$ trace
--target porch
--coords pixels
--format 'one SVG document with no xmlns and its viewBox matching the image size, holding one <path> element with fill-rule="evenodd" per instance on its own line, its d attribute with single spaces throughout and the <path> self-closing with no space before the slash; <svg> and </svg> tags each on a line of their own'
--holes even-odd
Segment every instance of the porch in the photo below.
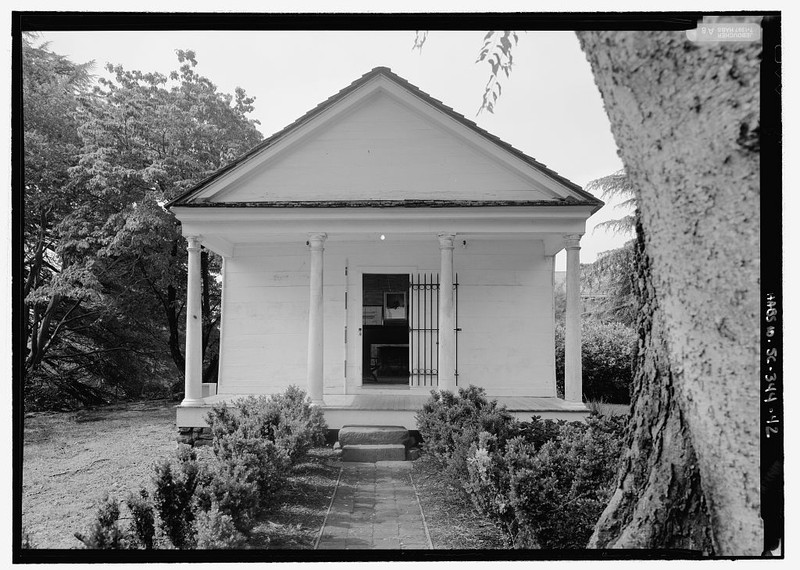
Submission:
<svg viewBox="0 0 800 570">
<path fill-rule="evenodd" d="M 435 387 L 451 391 L 470 384 L 482 386 L 518 417 L 581 418 L 587 414 L 581 395 L 578 295 L 579 235 L 529 230 L 517 235 L 499 230 L 460 234 L 457 254 L 455 233 L 408 230 L 414 219 L 434 213 L 397 211 L 393 218 L 409 217 L 406 232 L 391 234 L 386 240 L 369 233 L 354 233 L 358 223 L 352 219 L 350 233 L 293 235 L 271 234 L 274 245 L 237 243 L 234 255 L 223 256 L 223 292 L 218 393 L 209 393 L 200 381 L 200 308 L 199 238 L 189 235 L 186 397 L 177 411 L 178 427 L 203 427 L 208 406 L 249 394 L 278 393 L 291 383 L 303 387 L 315 403 L 323 408 L 332 430 L 347 424 L 401 425 L 415 430 L 415 416 Z M 568 276 L 565 400 L 556 399 L 554 360 L 552 278 L 556 251 L 567 248 Z M 362 219 L 361 212 L 340 209 L 326 215 L 334 226 L 337 217 Z M 483 223 L 494 217 L 498 226 L 512 212 L 487 209 L 482 213 Z M 266 209 L 258 213 L 274 222 L 263 227 L 275 229 L 278 216 Z M 456 213 L 448 208 L 434 214 L 437 222 Z M 458 316 L 458 297 L 463 297 L 464 315 Z M 383 289 L 373 283 L 378 276 L 389 284 Z M 462 270 L 463 281 L 456 280 L 455 262 Z M 393 296 L 401 297 L 394 309 L 387 303 Z M 418 283 L 418 273 L 429 276 Z M 393 335 L 376 335 L 377 329 Z M 183 229 L 193 229 L 187 219 Z"/>
<path fill-rule="evenodd" d="M 405 393 L 387 390 L 374 393 L 339 395 L 326 394 L 319 405 L 323 408 L 326 421 L 330 429 L 339 429 L 345 425 L 401 425 L 410 430 L 417 429 L 415 416 L 429 398 L 429 393 Z M 519 420 L 527 420 L 535 414 L 545 419 L 561 419 L 571 421 L 578 421 L 589 415 L 586 406 L 580 402 L 571 402 L 553 397 L 510 396 L 490 397 L 506 407 Z M 234 406 L 236 399 L 247 396 L 240 394 L 220 394 L 202 398 L 200 403 L 190 406 L 182 405 L 177 407 L 177 425 L 184 427 L 206 427 L 205 416 L 213 405 L 223 403 Z"/>
</svg>

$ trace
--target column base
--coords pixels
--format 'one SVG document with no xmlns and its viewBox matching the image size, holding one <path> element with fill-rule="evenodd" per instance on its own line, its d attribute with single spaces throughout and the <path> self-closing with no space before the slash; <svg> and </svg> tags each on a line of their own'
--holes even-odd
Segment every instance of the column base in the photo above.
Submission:
<svg viewBox="0 0 800 570">
<path fill-rule="evenodd" d="M 182 407 L 194 407 L 203 406 L 204 402 L 202 398 L 198 399 L 190 398 L 184 398 L 179 405 Z"/>
</svg>

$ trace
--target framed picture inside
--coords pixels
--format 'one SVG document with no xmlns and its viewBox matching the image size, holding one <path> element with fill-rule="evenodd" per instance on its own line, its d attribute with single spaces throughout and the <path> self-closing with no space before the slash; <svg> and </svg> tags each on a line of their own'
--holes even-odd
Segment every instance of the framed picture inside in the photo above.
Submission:
<svg viewBox="0 0 800 570">
<path fill-rule="evenodd" d="M 383 316 L 385 321 L 407 320 L 407 313 L 406 292 L 384 292 L 384 297 Z"/>
<path fill-rule="evenodd" d="M 363 306 L 363 325 L 377 325 L 379 326 L 383 324 L 383 307 L 378 305 L 374 306 Z"/>
</svg>

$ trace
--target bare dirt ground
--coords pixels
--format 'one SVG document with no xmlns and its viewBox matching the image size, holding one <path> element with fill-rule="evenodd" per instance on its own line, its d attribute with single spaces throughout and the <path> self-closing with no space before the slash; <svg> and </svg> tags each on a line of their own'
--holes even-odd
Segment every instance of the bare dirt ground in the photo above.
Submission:
<svg viewBox="0 0 800 570">
<path fill-rule="evenodd" d="M 82 411 L 75 413 L 31 413 L 25 420 L 22 507 L 23 531 L 28 534 L 34 548 L 78 548 L 83 545 L 73 536 L 76 531 L 83 532 L 90 524 L 96 510 L 95 505 L 106 493 L 122 501 L 130 493 L 149 484 L 154 462 L 172 454 L 176 446 L 175 408 L 173 402 L 153 401 L 109 407 L 94 411 Z"/>
<path fill-rule="evenodd" d="M 505 548 L 502 534 L 497 525 L 478 513 L 464 492 L 458 492 L 449 482 L 442 479 L 439 473 L 439 469 L 434 461 L 424 456 L 413 463 L 413 477 L 434 549 L 500 549 Z"/>
</svg>

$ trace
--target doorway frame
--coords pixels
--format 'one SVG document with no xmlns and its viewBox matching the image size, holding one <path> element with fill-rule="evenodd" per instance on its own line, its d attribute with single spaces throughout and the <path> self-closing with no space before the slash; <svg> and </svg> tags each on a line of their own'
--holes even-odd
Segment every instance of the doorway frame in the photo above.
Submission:
<svg viewBox="0 0 800 570">
<path fill-rule="evenodd" d="M 410 380 L 407 384 L 396 387 L 364 388 L 363 383 L 363 334 L 361 329 L 363 325 L 363 274 L 404 274 L 411 275 L 420 271 L 419 266 L 415 265 L 399 265 L 395 266 L 375 265 L 353 265 L 348 268 L 346 288 L 348 292 L 347 321 L 346 356 L 347 360 L 346 369 L 346 393 L 350 394 L 363 393 L 389 393 L 430 392 L 426 389 L 418 390 L 410 386 Z"/>
</svg>

